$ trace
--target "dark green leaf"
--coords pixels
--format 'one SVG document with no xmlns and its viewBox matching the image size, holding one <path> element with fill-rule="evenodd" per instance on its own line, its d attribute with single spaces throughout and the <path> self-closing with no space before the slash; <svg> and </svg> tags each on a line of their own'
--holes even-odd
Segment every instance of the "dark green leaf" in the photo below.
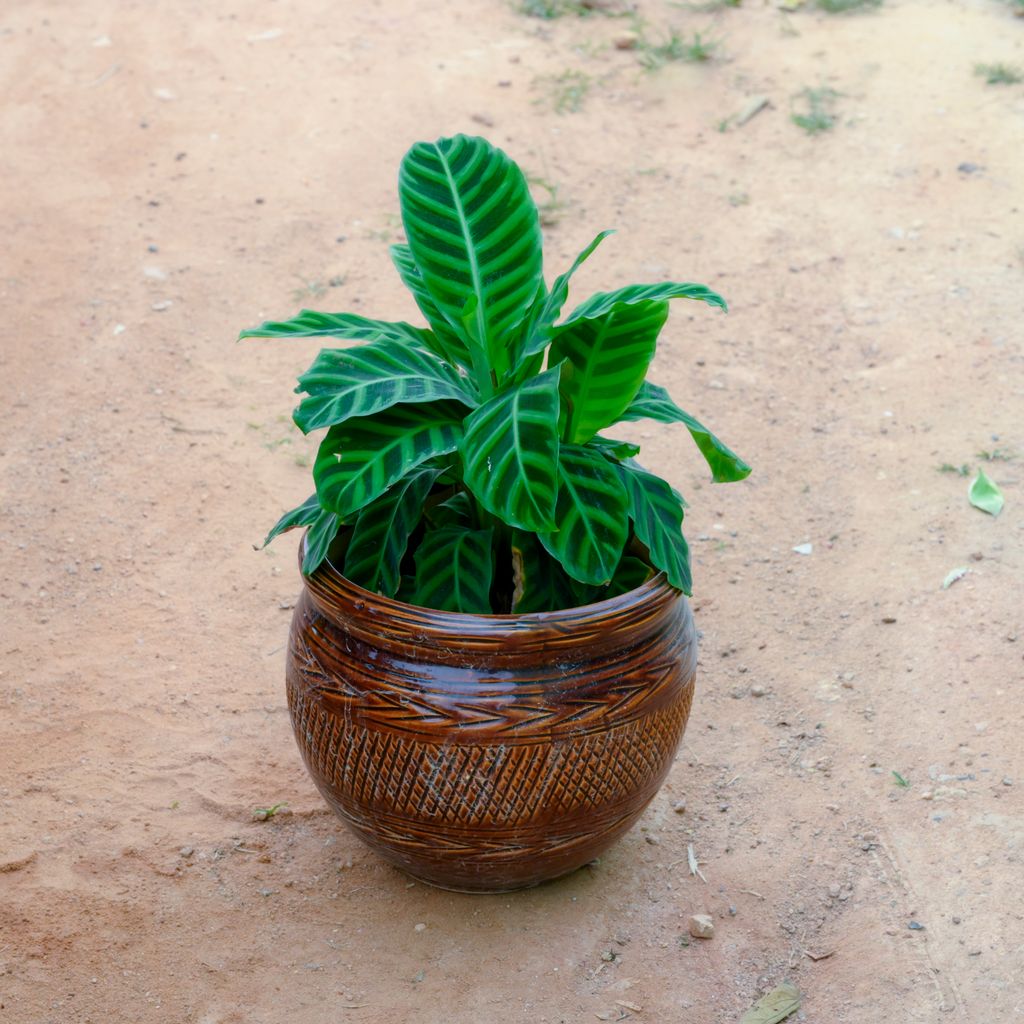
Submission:
<svg viewBox="0 0 1024 1024">
<path fill-rule="evenodd" d="M 668 316 L 668 305 L 664 302 L 645 302 L 631 305 L 620 304 L 593 318 L 576 319 L 566 326 L 556 328 L 548 358 L 551 364 L 567 361 L 561 376 L 560 390 L 566 405 L 567 417 L 563 438 L 574 443 L 583 443 L 604 427 L 618 420 L 630 404 L 645 377 L 655 350 L 658 335 Z"/>
<path fill-rule="evenodd" d="M 626 462 L 615 467 L 628 496 L 629 513 L 637 537 L 648 548 L 651 562 L 655 567 L 665 572 L 670 584 L 688 595 L 692 593 L 692 579 L 689 561 L 688 546 L 682 533 L 683 510 L 677 495 L 668 483 L 631 462 Z"/>
<path fill-rule="evenodd" d="M 261 547 L 265 547 L 276 537 L 282 533 L 296 528 L 310 526 L 317 518 L 321 511 L 317 495 L 313 494 L 299 506 L 284 514 L 269 532 Z"/>
<path fill-rule="evenodd" d="M 393 245 L 390 249 L 391 258 L 403 282 L 412 294 L 417 304 L 431 328 L 433 335 L 432 343 L 434 348 L 439 351 L 450 361 L 468 368 L 472 366 L 471 358 L 465 342 L 444 317 L 432 299 L 416 264 L 411 251 L 407 245 Z"/>
<path fill-rule="evenodd" d="M 555 368 L 502 391 L 471 414 L 465 421 L 465 434 L 460 449 L 463 458 L 465 482 L 481 505 L 509 525 L 532 531 L 552 528 L 558 487 L 558 390 L 559 368 Z"/>
<path fill-rule="evenodd" d="M 476 404 L 469 382 L 460 377 L 454 368 L 427 351 L 416 349 L 391 341 L 384 341 L 369 345 L 321 351 L 308 371 L 299 377 L 298 390 L 310 394 L 295 410 L 294 420 L 304 433 L 323 427 L 341 423 L 352 417 L 368 416 L 397 404 L 422 403 L 449 399 L 459 401 L 469 407 Z"/>
<path fill-rule="evenodd" d="M 459 135 L 432 143 L 416 143 L 402 161 L 399 184 L 403 221 L 411 252 L 426 288 L 439 311 L 457 329 L 461 327 L 467 296 L 475 298 L 475 333 L 484 347 L 490 367 L 502 381 L 509 368 L 508 340 L 515 336 L 543 285 L 540 229 L 537 210 L 522 172 L 506 154 L 490 145 L 486 140 Z M 474 358 L 478 385 L 485 368 Z"/>
<path fill-rule="evenodd" d="M 710 468 L 715 482 L 730 482 L 745 479 L 750 473 L 752 468 L 694 418 L 675 405 L 664 388 L 645 382 L 630 405 L 620 417 L 628 421 L 648 418 L 665 423 L 679 422 L 686 426 Z"/>
<path fill-rule="evenodd" d="M 456 449 L 462 433 L 461 424 L 465 409 L 456 403 L 439 402 L 426 405 L 397 405 L 368 417 L 354 418 L 330 429 L 319 450 L 314 468 L 314 476 L 321 505 L 343 517 L 347 517 L 376 498 L 413 469 L 436 456 L 448 454 Z"/>
<path fill-rule="evenodd" d="M 330 548 L 342 524 L 341 519 L 333 513 L 325 510 L 321 512 L 317 518 L 310 526 L 305 539 L 306 546 L 301 570 L 304 575 L 312 575 L 326 558 Z"/>
<path fill-rule="evenodd" d="M 613 577 L 600 599 L 612 598 L 630 592 L 645 583 L 653 574 L 652 568 L 641 559 L 634 556 L 626 555 L 621 559 Z"/>
<path fill-rule="evenodd" d="M 476 512 L 472 499 L 466 491 L 460 491 L 427 511 L 428 521 L 435 527 L 452 526 L 456 525 L 468 529 L 474 528 L 478 525 L 476 521 Z"/>
<path fill-rule="evenodd" d="M 626 286 L 611 292 L 594 294 L 573 310 L 561 326 L 565 326 L 579 319 L 587 319 L 601 316 L 621 304 L 632 304 L 651 301 L 664 301 L 674 298 L 684 298 L 701 301 L 726 311 L 727 307 L 723 298 L 705 286 L 692 283 L 663 282 L 655 284 Z"/>
<path fill-rule="evenodd" d="M 363 508 L 355 520 L 344 564 L 344 575 L 350 580 L 367 590 L 391 597 L 395 595 L 400 581 L 400 568 L 410 536 L 422 517 L 424 502 L 440 472 L 439 468 L 427 466 L 418 468 L 400 480 L 381 496 Z"/>
<path fill-rule="evenodd" d="M 415 554 L 416 574 L 416 588 L 410 603 L 440 610 L 484 614 L 490 614 L 490 592 L 493 568 L 491 544 L 492 533 L 490 529 L 475 531 L 464 530 L 458 527 L 446 527 L 426 533 Z"/>
<path fill-rule="evenodd" d="M 538 533 L 539 539 L 550 554 L 558 560 L 569 575 L 584 583 L 604 584 L 611 579 L 619 562 L 628 532 L 627 503 L 626 493 L 615 467 L 598 452 L 575 445 L 562 444 L 559 453 L 559 487 L 556 512 L 557 531 Z"/>
<path fill-rule="evenodd" d="M 290 320 L 277 322 L 269 321 L 256 328 L 242 331 L 238 338 L 313 337 L 332 337 L 349 340 L 370 342 L 389 341 L 405 346 L 432 347 L 428 332 L 403 322 L 379 321 L 353 314 L 343 313 L 332 314 L 304 309 L 295 317 Z"/>
<path fill-rule="evenodd" d="M 569 270 L 556 278 L 549 293 L 540 301 L 535 302 L 534 311 L 525 341 L 522 357 L 532 356 L 542 351 L 550 341 L 552 326 L 559 316 L 568 296 L 568 288 L 571 277 L 605 238 L 615 232 L 609 229 L 599 233 L 587 247 L 580 253 Z"/>
<path fill-rule="evenodd" d="M 620 441 L 596 435 L 587 442 L 586 447 L 597 450 L 609 458 L 619 461 L 636 456 L 640 451 L 640 446 L 630 442 Z"/>
<path fill-rule="evenodd" d="M 559 562 L 548 553 L 534 534 L 525 531 L 515 530 L 512 539 L 512 552 L 514 587 L 512 611 L 518 614 L 553 611 L 575 607 L 582 603 L 579 599 L 576 588 L 585 586 L 570 578 L 562 568 Z"/>
</svg>

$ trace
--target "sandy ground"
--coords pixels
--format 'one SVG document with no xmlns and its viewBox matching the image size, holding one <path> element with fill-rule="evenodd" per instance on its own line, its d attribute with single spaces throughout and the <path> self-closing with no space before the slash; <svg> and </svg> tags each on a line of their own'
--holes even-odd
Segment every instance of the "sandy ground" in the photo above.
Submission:
<svg viewBox="0 0 1024 1024">
<path fill-rule="evenodd" d="M 976 62 L 1024 63 L 1024 23 L 1000 0 L 888 0 L 880 9 L 847 17 L 756 2 L 708 13 L 648 0 L 639 8 L 652 38 L 672 28 L 721 42 L 713 61 L 648 70 L 609 42 L 630 24 L 611 17 L 531 19 L 500 0 L 226 0 L 222 3 L 10 0 L 0 13 L 0 292 L 3 308 L 0 356 L 0 1022 L 261 1024 L 339 1022 L 730 1022 L 784 977 L 800 986 L 806 1022 L 1024 1022 L 1024 753 L 1019 710 L 1024 669 L 1024 369 L 1020 312 L 1024 278 L 1024 85 L 988 85 L 973 73 Z M 640 825 L 600 864 L 530 893 L 468 898 L 414 884 L 361 847 L 326 810 L 300 764 L 283 701 L 283 643 L 298 584 L 292 535 L 260 554 L 252 548 L 279 513 L 307 496 L 311 446 L 289 425 L 293 376 L 312 360 L 314 343 L 234 342 L 238 328 L 306 306 L 415 318 L 385 252 L 398 235 L 395 172 L 409 143 L 461 130 L 484 132 L 557 192 L 546 232 L 549 274 L 561 270 L 600 227 L 620 229 L 579 276 L 579 291 L 665 277 L 707 281 L 732 301 L 728 318 L 694 306 L 675 309 L 653 375 L 757 467 L 747 483 L 717 489 L 682 432 L 635 423 L 645 461 L 688 495 L 702 653 L 698 698 L 678 764 Z M 966 478 L 937 467 L 983 464 L 1007 497 L 998 519 L 969 507 Z M 790 121 L 804 88 L 835 89 L 833 129 L 811 137 Z M 714 939 L 685 942 L 686 917 L 700 910 L 716 916 Z M 589 87 L 579 110 L 554 111 L 567 73 Z M 731 119 L 761 94 L 772 104 L 741 126 Z M 707 882 L 688 874 L 685 851 L 692 842 Z M 254 822 L 253 809 L 282 802 L 289 812 Z M 954 567 L 970 571 L 946 591 L 940 585 Z"/>
</svg>

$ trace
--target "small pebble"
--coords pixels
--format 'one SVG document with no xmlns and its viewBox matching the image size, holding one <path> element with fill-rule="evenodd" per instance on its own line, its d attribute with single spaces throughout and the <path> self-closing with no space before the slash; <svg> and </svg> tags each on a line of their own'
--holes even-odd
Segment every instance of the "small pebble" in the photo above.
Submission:
<svg viewBox="0 0 1024 1024">
<path fill-rule="evenodd" d="M 908 923 L 908 929 L 915 931 L 925 930 L 925 925 L 913 920 Z"/>
<path fill-rule="evenodd" d="M 962 918 L 958 916 L 954 915 L 951 919 L 954 925 L 958 925 L 962 923 Z"/>
<path fill-rule="evenodd" d="M 687 808 L 687 804 L 685 800 L 681 800 L 673 804 L 672 810 L 677 814 L 684 814 Z"/>
<path fill-rule="evenodd" d="M 184 858 L 188 858 L 192 856 L 194 852 L 194 848 L 190 846 L 182 846 L 179 851 L 180 856 Z"/>
<path fill-rule="evenodd" d="M 160 312 L 165 311 L 171 307 L 173 303 L 172 300 L 165 300 L 156 302 L 151 305 L 152 310 Z"/>
<path fill-rule="evenodd" d="M 422 932 L 426 930 L 427 926 L 425 923 L 421 922 L 414 925 L 414 932 Z"/>
<path fill-rule="evenodd" d="M 1013 779 L 1008 776 L 1002 778 L 1002 784 L 1005 786 L 1013 786 Z"/>
<path fill-rule="evenodd" d="M 613 44 L 617 50 L 634 50 L 640 41 L 640 35 L 634 31 L 624 31 L 615 35 L 613 39 Z"/>
<path fill-rule="evenodd" d="M 688 930 L 690 935 L 695 938 L 706 939 L 711 939 L 714 935 L 714 923 L 712 917 L 706 914 L 695 914 L 690 917 L 688 923 Z"/>
<path fill-rule="evenodd" d="M 762 697 L 766 695 L 767 689 L 763 685 L 755 684 L 750 689 L 751 696 L 756 697 Z"/>
</svg>

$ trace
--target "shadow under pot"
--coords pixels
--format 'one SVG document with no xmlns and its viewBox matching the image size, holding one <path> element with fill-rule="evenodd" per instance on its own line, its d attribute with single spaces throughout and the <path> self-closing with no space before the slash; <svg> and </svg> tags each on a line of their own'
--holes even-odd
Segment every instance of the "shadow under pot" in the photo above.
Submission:
<svg viewBox="0 0 1024 1024">
<path fill-rule="evenodd" d="M 362 590 L 326 561 L 306 582 L 292 619 L 287 662 L 287 695 L 295 736 L 312 779 L 335 812 L 371 849 L 419 880 L 457 891 L 500 892 L 531 886 L 569 873 L 600 855 L 636 822 L 666 777 L 685 728 L 694 691 L 698 643 L 687 599 L 659 574 L 635 590 L 603 602 L 563 611 L 519 615 L 478 615 L 444 612 L 406 604 Z"/>
</svg>

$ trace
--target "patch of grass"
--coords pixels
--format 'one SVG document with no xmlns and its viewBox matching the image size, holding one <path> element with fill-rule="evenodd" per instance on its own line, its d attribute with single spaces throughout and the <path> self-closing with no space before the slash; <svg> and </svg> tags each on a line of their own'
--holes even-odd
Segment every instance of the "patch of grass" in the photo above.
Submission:
<svg viewBox="0 0 1024 1024">
<path fill-rule="evenodd" d="M 893 770 L 892 774 L 894 778 L 895 784 L 901 788 L 910 788 L 910 781 L 898 771 Z"/>
<path fill-rule="evenodd" d="M 945 462 L 936 468 L 938 472 L 946 474 L 955 474 L 962 477 L 967 477 L 970 473 L 970 469 L 969 465 L 965 463 L 958 466 Z"/>
<path fill-rule="evenodd" d="M 318 280 L 313 280 L 307 281 L 299 275 L 295 275 L 302 283 L 302 287 L 293 289 L 292 294 L 292 299 L 296 304 L 300 304 L 311 299 L 316 299 L 321 297 L 327 292 L 327 286 L 322 282 Z"/>
<path fill-rule="evenodd" d="M 254 819 L 264 821 L 271 819 L 288 805 L 284 803 L 279 803 L 266 808 L 258 808 L 254 810 L 253 815 Z"/>
<path fill-rule="evenodd" d="M 520 14 L 544 20 L 554 20 L 565 16 L 586 17 L 594 15 L 623 16 L 626 12 L 612 3 L 606 3 L 599 0 L 519 0 L 516 8 Z"/>
<path fill-rule="evenodd" d="M 984 77 L 987 85 L 1009 84 L 1016 84 L 1024 81 L 1024 77 L 1018 68 L 1004 63 L 986 64 L 980 63 L 975 65 L 974 71 L 976 76 Z"/>
<path fill-rule="evenodd" d="M 835 90 L 825 87 L 814 89 L 806 88 L 798 95 L 806 102 L 806 111 L 792 114 L 791 121 L 811 136 L 830 130 L 835 124 L 836 116 L 833 111 L 835 101 L 839 95 Z"/>
<path fill-rule="evenodd" d="M 816 0 L 816 7 L 829 13 L 848 13 L 853 11 L 880 7 L 883 0 Z"/>
<path fill-rule="evenodd" d="M 537 203 L 541 226 L 552 227 L 559 223 L 564 212 L 570 205 L 561 192 L 560 186 L 549 181 L 539 176 L 527 174 L 527 180 L 529 184 L 543 190 L 547 194 L 547 198 L 542 200 Z"/>
<path fill-rule="evenodd" d="M 699 13 L 714 13 L 725 9 L 734 8 L 738 8 L 742 5 L 742 0 L 704 0 L 704 2 L 675 2 L 670 5 L 672 6 Z"/>
<path fill-rule="evenodd" d="M 704 63 L 711 60 L 719 45 L 717 41 L 703 39 L 700 33 L 694 33 L 689 42 L 673 28 L 661 42 L 654 43 L 641 36 L 637 49 L 641 66 L 650 71 L 654 71 L 674 62 Z"/>
<path fill-rule="evenodd" d="M 976 453 L 976 457 L 981 460 L 990 462 L 995 461 L 1012 461 L 1015 454 L 1011 449 L 1003 448 L 996 448 L 992 450 L 981 450 Z"/>
<path fill-rule="evenodd" d="M 560 74 L 542 78 L 537 81 L 546 89 L 547 98 L 555 112 L 559 114 L 574 113 L 582 109 L 586 98 L 592 87 L 592 78 L 580 70 L 566 70 Z"/>
</svg>

